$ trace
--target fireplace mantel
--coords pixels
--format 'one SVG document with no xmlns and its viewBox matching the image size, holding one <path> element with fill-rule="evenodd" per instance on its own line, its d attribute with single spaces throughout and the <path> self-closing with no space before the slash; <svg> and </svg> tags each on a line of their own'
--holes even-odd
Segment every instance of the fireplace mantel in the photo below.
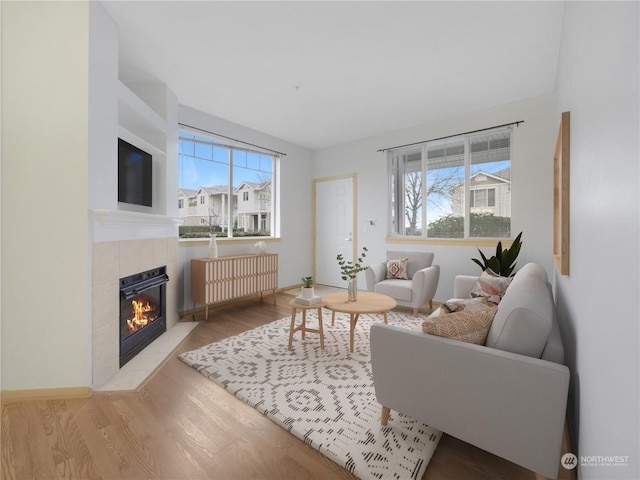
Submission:
<svg viewBox="0 0 640 480">
<path fill-rule="evenodd" d="M 128 211 L 123 210 L 93 209 L 92 213 L 95 219 L 102 225 L 125 225 L 148 226 L 177 226 L 182 224 L 184 220 L 162 215 Z"/>
<path fill-rule="evenodd" d="M 90 211 L 93 218 L 93 242 L 136 239 L 145 238 L 161 238 L 171 236 L 177 236 L 177 232 L 178 226 L 182 224 L 184 220 L 177 218 L 163 215 L 121 210 L 99 209 L 95 209 Z"/>
</svg>

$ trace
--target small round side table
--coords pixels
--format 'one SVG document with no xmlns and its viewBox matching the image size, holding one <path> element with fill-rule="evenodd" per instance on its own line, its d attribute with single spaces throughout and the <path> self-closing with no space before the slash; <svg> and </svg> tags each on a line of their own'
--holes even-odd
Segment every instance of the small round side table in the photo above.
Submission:
<svg viewBox="0 0 640 480">
<path fill-rule="evenodd" d="M 292 313 L 290 331 L 289 335 L 288 350 L 292 349 L 293 336 L 296 331 L 301 331 L 301 336 L 304 341 L 306 332 L 313 333 L 318 333 L 320 337 L 320 346 L 323 351 L 324 347 L 324 340 L 322 316 L 322 309 L 325 303 L 321 301 L 312 305 L 307 305 L 299 303 L 294 300 L 288 302 L 292 309 Z M 306 310 L 315 309 L 317 310 L 319 328 L 315 329 L 307 328 L 306 323 Z M 297 310 L 302 310 L 302 320 L 300 325 L 295 326 L 295 321 Z"/>
</svg>

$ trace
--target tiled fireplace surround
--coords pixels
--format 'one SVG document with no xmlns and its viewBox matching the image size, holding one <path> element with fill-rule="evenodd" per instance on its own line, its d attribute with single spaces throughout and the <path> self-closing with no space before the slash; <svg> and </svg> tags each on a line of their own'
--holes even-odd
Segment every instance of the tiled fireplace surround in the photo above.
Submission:
<svg viewBox="0 0 640 480">
<path fill-rule="evenodd" d="M 169 282 L 166 287 L 166 311 L 167 333 L 171 332 L 178 321 L 177 302 L 178 283 L 177 258 L 178 239 L 174 237 L 112 241 L 93 242 L 92 269 L 92 357 L 93 390 L 125 390 L 129 388 L 116 385 L 113 380 L 122 373 L 119 367 L 119 279 L 135 273 L 166 265 Z M 164 334 L 122 368 L 128 370 L 128 384 L 139 384 L 160 364 L 176 345 L 166 339 Z"/>
</svg>

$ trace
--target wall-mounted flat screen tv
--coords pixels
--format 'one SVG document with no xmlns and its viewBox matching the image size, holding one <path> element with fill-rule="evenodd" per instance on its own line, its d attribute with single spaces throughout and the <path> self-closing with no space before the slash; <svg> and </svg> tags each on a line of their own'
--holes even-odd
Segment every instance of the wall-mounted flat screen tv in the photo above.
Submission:
<svg viewBox="0 0 640 480">
<path fill-rule="evenodd" d="M 118 201 L 125 203 L 152 207 L 152 155 L 129 143 L 119 138 L 118 141 Z"/>
</svg>

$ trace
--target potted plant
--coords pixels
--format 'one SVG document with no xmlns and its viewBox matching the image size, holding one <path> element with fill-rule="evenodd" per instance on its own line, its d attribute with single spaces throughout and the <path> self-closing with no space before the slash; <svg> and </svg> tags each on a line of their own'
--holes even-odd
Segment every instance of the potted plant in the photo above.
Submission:
<svg viewBox="0 0 640 480">
<path fill-rule="evenodd" d="M 302 276 L 301 279 L 303 283 L 303 286 L 301 290 L 301 296 L 306 299 L 310 299 L 314 297 L 314 293 L 313 280 L 312 276 Z"/>
<path fill-rule="evenodd" d="M 487 259 L 487 257 L 478 249 L 479 252 L 482 258 L 482 261 L 474 258 L 471 260 L 481 267 L 483 271 L 488 268 L 496 274 L 504 277 L 508 277 L 514 275 L 513 271 L 516 265 L 516 259 L 520 251 L 522 244 L 521 240 L 522 232 L 520 232 L 513 242 L 510 248 L 504 249 L 503 250 L 501 241 L 498 242 L 495 255 Z"/>
<path fill-rule="evenodd" d="M 367 267 L 363 265 L 363 259 L 366 257 L 367 247 L 363 247 L 361 255 L 357 258 L 355 262 L 345 260 L 342 254 L 338 254 L 336 258 L 341 271 L 341 278 L 346 281 L 348 281 L 348 301 L 357 301 L 357 274 L 362 271 L 364 271 Z"/>
</svg>

